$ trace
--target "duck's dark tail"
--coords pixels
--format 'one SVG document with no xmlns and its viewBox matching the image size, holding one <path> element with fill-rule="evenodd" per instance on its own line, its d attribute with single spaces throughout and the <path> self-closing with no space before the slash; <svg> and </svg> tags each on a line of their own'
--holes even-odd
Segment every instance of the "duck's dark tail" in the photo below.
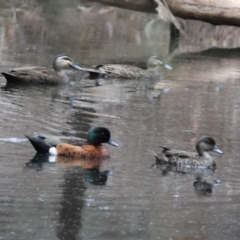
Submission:
<svg viewBox="0 0 240 240">
<path fill-rule="evenodd" d="M 31 136 L 25 135 L 28 139 L 34 148 L 38 153 L 49 153 L 49 150 L 52 146 L 46 143 L 45 143 L 43 139 L 36 136 Z"/>
<path fill-rule="evenodd" d="M 1 74 L 6 78 L 7 82 L 11 81 L 9 82 L 14 82 L 16 80 L 16 76 L 13 76 L 15 75 L 10 73 L 10 72 L 1 72 Z"/>
</svg>

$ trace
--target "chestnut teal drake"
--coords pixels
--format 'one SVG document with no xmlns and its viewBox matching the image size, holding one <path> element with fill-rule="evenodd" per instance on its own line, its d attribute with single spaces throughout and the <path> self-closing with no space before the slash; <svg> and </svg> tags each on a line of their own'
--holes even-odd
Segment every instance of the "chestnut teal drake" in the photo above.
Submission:
<svg viewBox="0 0 240 240">
<path fill-rule="evenodd" d="M 107 158 L 110 156 L 108 151 L 106 147 L 101 144 L 103 143 L 107 143 L 113 146 L 118 147 L 119 145 L 111 140 L 111 136 L 110 132 L 107 128 L 103 127 L 95 127 L 90 129 L 87 135 L 87 143 L 81 146 L 78 146 L 67 143 L 60 143 L 55 146 L 49 144 L 44 141 L 44 139 L 38 136 L 30 136 L 26 135 L 32 145 L 38 153 L 48 153 L 55 156 L 61 156 L 73 158 L 90 159 L 96 159 Z"/>
</svg>

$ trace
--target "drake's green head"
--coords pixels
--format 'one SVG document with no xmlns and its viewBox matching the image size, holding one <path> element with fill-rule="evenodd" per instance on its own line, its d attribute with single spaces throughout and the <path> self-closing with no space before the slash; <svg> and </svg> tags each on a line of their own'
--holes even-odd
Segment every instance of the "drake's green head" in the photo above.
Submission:
<svg viewBox="0 0 240 240">
<path fill-rule="evenodd" d="M 110 132 L 107 128 L 103 127 L 95 127 L 90 129 L 87 135 L 87 141 L 89 144 L 96 145 L 101 145 L 101 143 L 107 143 L 113 146 L 118 147 L 119 145 L 111 140 L 111 136 Z"/>
<path fill-rule="evenodd" d="M 56 56 L 53 63 L 53 67 L 55 71 L 60 71 L 64 69 L 68 69 L 83 70 L 82 68 L 77 65 L 73 63 L 73 61 L 69 56 L 62 54 Z"/>
<path fill-rule="evenodd" d="M 154 68 L 158 66 L 162 66 L 167 69 L 172 70 L 172 67 L 169 65 L 164 63 L 161 57 L 157 56 L 152 56 L 148 59 L 147 64 L 147 69 L 149 69 Z"/>
</svg>

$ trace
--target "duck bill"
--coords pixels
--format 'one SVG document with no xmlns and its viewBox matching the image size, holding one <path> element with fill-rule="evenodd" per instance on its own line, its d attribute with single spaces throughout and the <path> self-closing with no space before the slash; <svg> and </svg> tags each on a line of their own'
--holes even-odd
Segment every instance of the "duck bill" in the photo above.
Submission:
<svg viewBox="0 0 240 240">
<path fill-rule="evenodd" d="M 169 70 L 172 70 L 173 69 L 170 65 L 166 64 L 163 64 L 163 67 Z"/>
<path fill-rule="evenodd" d="M 110 139 L 107 143 L 113 146 L 118 147 L 119 147 L 119 144 L 118 144 L 111 140 Z"/>
<path fill-rule="evenodd" d="M 223 153 L 217 146 L 214 146 L 213 151 L 220 154 L 224 154 Z"/>
<path fill-rule="evenodd" d="M 69 64 L 70 67 L 76 70 L 78 70 L 83 71 L 84 69 L 75 64 L 71 64 L 73 63 Z"/>
</svg>

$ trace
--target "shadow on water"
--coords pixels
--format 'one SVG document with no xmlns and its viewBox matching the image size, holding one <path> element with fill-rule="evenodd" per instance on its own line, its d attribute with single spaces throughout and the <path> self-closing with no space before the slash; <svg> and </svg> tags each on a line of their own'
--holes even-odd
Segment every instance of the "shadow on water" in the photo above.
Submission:
<svg viewBox="0 0 240 240">
<path fill-rule="evenodd" d="M 68 239 L 79 239 L 78 236 L 82 229 L 82 220 L 83 222 L 82 214 L 85 204 L 84 196 L 86 189 L 85 183 L 82 176 L 82 169 L 78 168 L 68 169 L 65 173 L 63 177 L 63 182 L 60 187 L 62 190 L 62 197 L 59 202 L 60 208 L 58 209 L 59 213 L 58 225 L 56 231 L 56 235 L 59 239 L 63 240 Z"/>
</svg>

